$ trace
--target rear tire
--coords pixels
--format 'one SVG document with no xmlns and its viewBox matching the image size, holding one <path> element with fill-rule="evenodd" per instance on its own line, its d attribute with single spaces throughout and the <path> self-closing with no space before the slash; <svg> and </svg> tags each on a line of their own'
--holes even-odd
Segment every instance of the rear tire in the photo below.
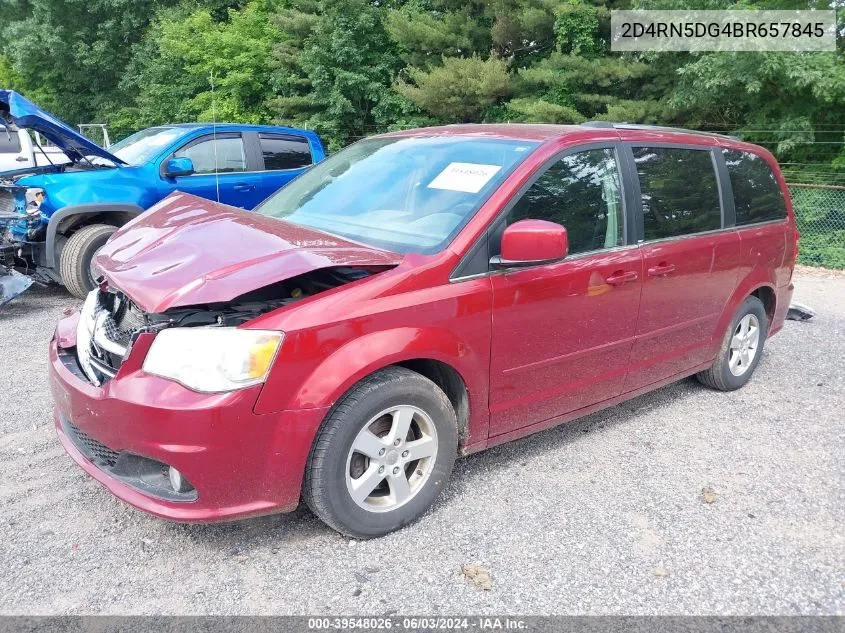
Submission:
<svg viewBox="0 0 845 633">
<path fill-rule="evenodd" d="M 364 539 L 385 535 L 414 521 L 426 512 L 448 481 L 457 453 L 457 426 L 455 413 L 445 393 L 431 381 L 417 373 L 401 367 L 389 367 L 369 376 L 341 398 L 327 416 L 316 437 L 307 463 L 303 487 L 303 497 L 313 513 L 329 526 L 347 536 Z"/>
<path fill-rule="evenodd" d="M 729 391 L 739 389 L 749 381 L 762 356 L 768 328 L 768 320 L 764 305 L 756 296 L 748 296 L 741 305 L 735 314 L 727 330 L 718 354 L 712 366 L 697 375 L 698 381 L 711 388 L 722 391 Z"/>
<path fill-rule="evenodd" d="M 59 272 L 63 283 L 68 291 L 73 295 L 79 298 L 84 298 L 96 286 L 90 269 L 92 260 L 95 254 L 106 242 L 111 235 L 118 229 L 114 225 L 94 224 L 80 228 L 70 236 L 61 251 L 59 262 Z"/>
</svg>

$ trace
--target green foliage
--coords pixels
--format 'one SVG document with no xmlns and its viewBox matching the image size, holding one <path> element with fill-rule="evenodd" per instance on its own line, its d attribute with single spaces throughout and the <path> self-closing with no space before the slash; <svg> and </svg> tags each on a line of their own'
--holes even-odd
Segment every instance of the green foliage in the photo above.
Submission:
<svg viewBox="0 0 845 633">
<path fill-rule="evenodd" d="M 489 50 L 492 40 L 490 28 L 479 24 L 472 11 L 473 5 L 453 11 L 443 10 L 442 3 L 435 2 L 426 10 L 413 3 L 388 13 L 385 25 L 387 31 L 392 39 L 397 45 L 401 55 L 411 66 L 423 67 L 439 62 L 443 55 L 459 55 L 482 49 Z"/>
<path fill-rule="evenodd" d="M 468 2 L 457 2 L 453 0 L 419 0 L 399 4 L 399 8 L 387 10 L 386 28 L 402 57 L 411 67 L 422 68 L 439 65 L 443 57 L 468 57 L 478 55 L 484 58 L 493 55 L 517 64 L 529 58 L 537 52 L 551 47 L 554 42 L 552 1 L 543 0 L 472 0 Z"/>
<path fill-rule="evenodd" d="M 609 17 L 611 8 L 828 8 L 826 0 L 485 0 L 0 0 L 0 87 L 16 89 L 69 122 L 107 121 L 115 138 L 150 125 L 175 121 L 209 120 L 292 124 L 317 129 L 332 150 L 371 133 L 422 125 L 474 121 L 576 123 L 591 119 L 671 124 L 736 134 L 771 149 L 784 164 L 788 181 L 845 184 L 845 61 L 841 38 L 837 53 L 611 53 L 609 41 Z M 829 230 L 808 227 L 802 243 L 802 260 L 831 261 Z"/>
<path fill-rule="evenodd" d="M 800 233 L 799 252 L 799 263 L 832 268 L 845 268 L 845 188 L 790 187 L 791 199 L 796 212 L 796 222 Z"/>
<path fill-rule="evenodd" d="M 228 22 L 215 22 L 209 9 L 199 9 L 183 15 L 165 13 L 154 22 L 145 40 L 137 49 L 129 69 L 121 85 L 121 92 L 132 105 L 115 110 L 114 117 L 119 127 L 140 128 L 162 123 L 182 121 L 233 121 L 259 123 L 269 121 L 274 114 L 266 105 L 267 88 L 271 81 L 271 55 L 273 42 L 281 38 L 281 32 L 256 5 L 240 11 L 230 10 Z M 214 97 L 212 101 L 212 77 L 214 82 Z"/>
<path fill-rule="evenodd" d="M 484 60 L 477 56 L 466 58 L 443 58 L 442 65 L 427 71 L 412 68 L 408 73 L 414 85 L 401 81 L 394 86 L 398 92 L 430 114 L 446 122 L 468 122 L 481 119 L 485 110 L 510 93 L 510 78 L 506 62 L 494 56 Z"/>
<path fill-rule="evenodd" d="M 365 0 L 321 0 L 317 1 L 293 1 L 290 7 L 277 12 L 275 19 L 283 34 L 281 41 L 274 47 L 275 65 L 272 79 L 279 95 L 269 100 L 280 121 L 314 127 L 334 149 L 351 140 L 384 128 L 393 120 L 405 114 L 406 106 L 391 90 L 391 83 L 398 69 L 399 59 L 392 50 L 378 8 Z"/>
<path fill-rule="evenodd" d="M 10 60 L 7 56 L 0 54 L 0 87 L 7 89 L 19 90 L 22 89 L 22 78 L 15 71 Z"/>
<path fill-rule="evenodd" d="M 140 39 L 157 8 L 170 4 L 165 0 L 33 0 L 13 2 L 5 0 L 2 9 L 3 20 L 0 24 L 0 51 L 11 60 L 14 71 L 20 78 L 19 88 L 40 104 L 64 118 L 77 122 L 92 121 L 113 96 L 130 59 L 132 45 Z"/>
<path fill-rule="evenodd" d="M 600 39 L 599 22 L 600 10 L 596 7 L 575 2 L 571 2 L 563 5 L 558 9 L 554 23 L 554 32 L 558 49 L 563 53 L 588 56 L 596 56 L 602 52 L 604 42 Z M 601 14 L 604 18 L 609 18 L 609 13 L 605 9 Z"/>
<path fill-rule="evenodd" d="M 697 118 L 718 123 L 743 125 L 752 130 L 780 130 L 771 143 L 782 155 L 792 155 L 797 147 L 815 139 L 814 129 L 828 129 L 843 123 L 842 108 L 845 104 L 845 61 L 840 53 L 713 53 L 701 55 L 678 70 L 678 82 L 671 105 L 678 109 L 693 112 Z"/>
<path fill-rule="evenodd" d="M 539 122 L 561 124 L 575 124 L 584 122 L 586 118 L 573 107 L 550 102 L 540 98 L 519 97 L 511 100 L 507 103 L 507 108 L 511 115 L 508 119 L 517 122 Z"/>
<path fill-rule="evenodd" d="M 810 266 L 839 269 L 845 269 L 845 234 L 845 230 L 835 230 L 831 231 L 801 234 L 798 263 Z"/>
<path fill-rule="evenodd" d="M 643 88 L 653 76 L 653 71 L 648 64 L 620 57 L 597 57 L 593 58 L 555 52 L 532 67 L 519 71 L 520 85 L 520 102 L 533 100 L 557 105 L 579 113 L 580 119 L 574 118 L 567 122 L 589 119 L 603 119 L 633 122 L 644 122 L 659 121 L 666 108 L 662 103 L 649 97 Z M 543 119 L 530 117 L 527 121 L 542 121 Z M 539 112 L 541 117 L 547 113 L 542 108 Z"/>
</svg>

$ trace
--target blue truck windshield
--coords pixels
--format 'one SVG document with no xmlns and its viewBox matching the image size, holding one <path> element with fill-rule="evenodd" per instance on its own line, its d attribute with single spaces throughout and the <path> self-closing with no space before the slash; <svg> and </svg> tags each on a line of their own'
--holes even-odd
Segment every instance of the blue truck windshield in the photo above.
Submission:
<svg viewBox="0 0 845 633">
<path fill-rule="evenodd" d="M 186 132 L 182 129 L 170 127 L 158 127 L 140 131 L 110 146 L 108 151 L 130 165 L 142 165 L 164 148 Z"/>
</svg>

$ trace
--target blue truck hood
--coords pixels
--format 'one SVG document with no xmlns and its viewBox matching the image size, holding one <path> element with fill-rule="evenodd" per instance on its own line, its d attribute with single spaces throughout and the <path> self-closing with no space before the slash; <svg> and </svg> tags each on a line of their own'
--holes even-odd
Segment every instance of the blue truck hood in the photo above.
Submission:
<svg viewBox="0 0 845 633">
<path fill-rule="evenodd" d="M 7 124 L 13 124 L 19 128 L 28 129 L 38 132 L 62 150 L 74 163 L 80 161 L 87 156 L 97 156 L 108 160 L 118 165 L 126 163 L 74 130 L 69 126 L 26 99 L 15 91 L 0 89 L 0 118 Z"/>
</svg>

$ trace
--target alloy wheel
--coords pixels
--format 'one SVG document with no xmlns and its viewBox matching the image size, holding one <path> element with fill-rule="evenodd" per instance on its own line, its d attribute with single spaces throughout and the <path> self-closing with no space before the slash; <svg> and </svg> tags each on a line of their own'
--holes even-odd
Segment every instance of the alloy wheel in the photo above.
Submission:
<svg viewBox="0 0 845 633">
<path fill-rule="evenodd" d="M 347 458 L 346 469 L 346 484 L 348 492 L 357 505 L 371 512 L 388 512 L 405 505 L 424 487 L 435 465 L 438 442 L 436 428 L 431 418 L 425 411 L 411 405 L 398 405 L 382 411 L 367 422 L 354 439 Z"/>
<path fill-rule="evenodd" d="M 746 314 L 737 325 L 730 343 L 729 370 L 735 376 L 741 376 L 749 370 L 756 356 L 760 338 L 760 326 L 757 316 L 753 314 Z"/>
</svg>

